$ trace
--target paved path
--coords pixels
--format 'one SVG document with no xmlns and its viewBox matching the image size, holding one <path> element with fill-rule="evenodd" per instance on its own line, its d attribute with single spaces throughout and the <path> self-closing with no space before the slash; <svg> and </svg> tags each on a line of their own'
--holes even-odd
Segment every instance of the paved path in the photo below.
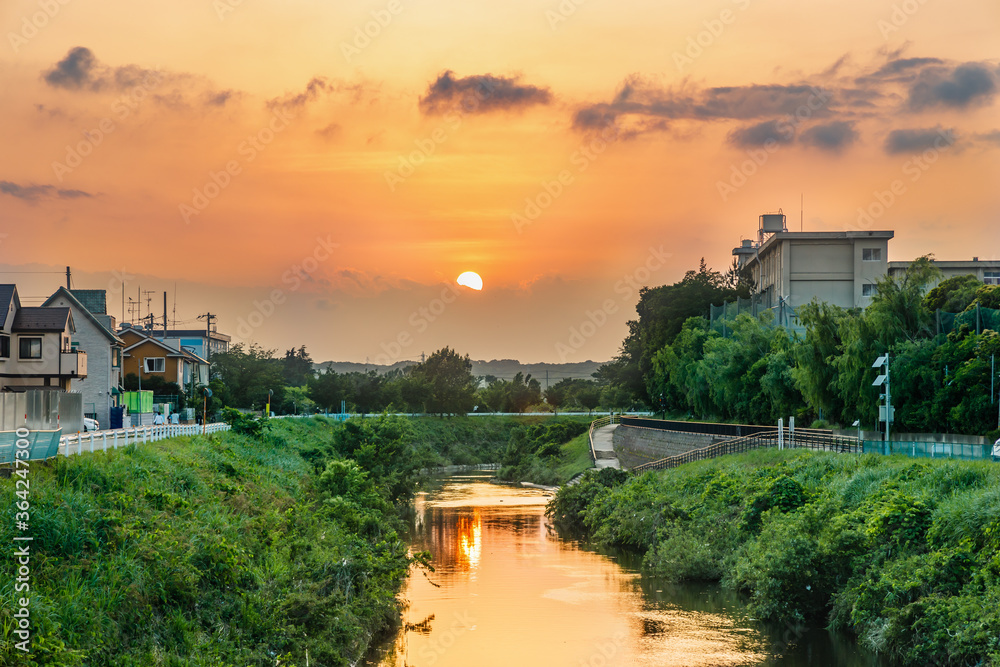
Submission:
<svg viewBox="0 0 1000 667">
<path fill-rule="evenodd" d="M 614 451 L 612 438 L 614 431 L 619 425 L 616 424 L 602 427 L 594 431 L 593 436 L 594 451 L 596 456 L 596 467 L 601 468 L 609 467 L 616 468 L 622 467 Z"/>
</svg>

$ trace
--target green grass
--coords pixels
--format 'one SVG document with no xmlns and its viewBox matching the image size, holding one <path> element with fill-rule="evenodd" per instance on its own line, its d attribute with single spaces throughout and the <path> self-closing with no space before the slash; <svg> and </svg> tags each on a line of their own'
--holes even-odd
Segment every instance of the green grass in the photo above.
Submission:
<svg viewBox="0 0 1000 667">
<path fill-rule="evenodd" d="M 561 489 L 548 511 L 557 522 L 590 535 L 596 541 L 642 554 L 650 573 L 677 580 L 716 580 L 743 593 L 754 615 L 779 622 L 805 622 L 855 633 L 864 646 L 907 664 L 1000 665 L 1000 465 L 988 463 L 768 449 L 687 464 L 674 469 L 631 477 L 605 472 L 587 474 L 581 484 Z"/>
<path fill-rule="evenodd" d="M 330 438 L 331 426 L 321 420 L 281 420 L 272 433 L 254 441 L 234 434 L 177 438 L 111 451 L 30 464 L 31 605 L 32 656 L 15 653 L 11 614 L 17 597 L 11 575 L 0 580 L 0 664 L 51 665 L 273 665 L 279 655 L 283 665 L 304 664 L 307 649 L 314 664 L 345 665 L 359 656 L 372 635 L 393 624 L 398 616 L 395 596 L 409 566 L 406 549 L 393 530 L 398 521 L 390 506 L 339 504 L 334 512 L 314 485 L 318 479 L 300 452 Z M 0 534 L 3 545 L 14 544 L 14 478 L 0 480 L 6 501 Z M 378 535 L 364 533 L 371 524 L 380 526 Z"/>
<path fill-rule="evenodd" d="M 556 472 L 560 479 L 560 483 L 564 483 L 586 470 L 594 467 L 591 455 L 589 437 L 588 433 L 583 433 L 561 446 L 561 462 L 556 468 Z"/>
</svg>

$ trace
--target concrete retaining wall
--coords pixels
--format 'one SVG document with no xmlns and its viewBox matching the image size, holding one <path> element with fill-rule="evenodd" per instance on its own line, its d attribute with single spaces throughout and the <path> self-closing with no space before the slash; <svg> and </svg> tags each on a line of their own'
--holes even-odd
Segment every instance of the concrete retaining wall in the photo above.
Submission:
<svg viewBox="0 0 1000 667">
<path fill-rule="evenodd" d="M 724 439 L 710 435 L 679 432 L 619 425 L 615 430 L 613 436 L 614 449 L 623 467 L 630 468 L 646 463 L 708 446 Z"/>
</svg>

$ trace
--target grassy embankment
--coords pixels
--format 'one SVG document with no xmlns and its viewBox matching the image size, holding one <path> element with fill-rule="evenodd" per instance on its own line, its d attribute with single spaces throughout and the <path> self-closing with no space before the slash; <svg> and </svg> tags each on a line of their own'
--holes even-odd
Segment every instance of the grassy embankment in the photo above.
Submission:
<svg viewBox="0 0 1000 667">
<path fill-rule="evenodd" d="M 226 432 L 217 436 L 177 438 L 106 453 L 87 454 L 30 465 L 31 602 L 32 652 L 30 658 L 15 652 L 11 618 L 15 593 L 10 558 L 0 585 L 0 664 L 68 665 L 306 665 L 306 651 L 312 664 L 343 665 L 361 655 L 370 638 L 398 622 L 397 591 L 410 566 L 406 546 L 396 534 L 401 524 L 381 481 L 340 456 L 331 464 L 315 451 L 329 447 L 337 429 L 317 419 L 304 423 L 277 423 L 271 433 L 255 439 Z M 0 539 L 9 552 L 14 534 L 14 478 L 0 481 L 6 501 Z"/>
<path fill-rule="evenodd" d="M 718 581 L 745 594 L 752 612 L 764 619 L 807 623 L 855 633 L 863 645 L 909 664 L 968 665 L 1000 665 L 1000 464 L 793 451 L 768 450 L 688 464 L 675 469 L 631 478 L 617 470 L 586 474 L 584 483 L 562 489 L 548 510 L 564 526 L 582 531 L 599 542 L 643 554 L 650 573 L 678 580 Z"/>
<path fill-rule="evenodd" d="M 559 485 L 592 466 L 587 431 L 591 420 L 583 415 L 562 417 L 521 415 L 442 418 L 426 417 L 412 418 L 411 423 L 420 446 L 426 449 L 426 456 L 432 465 L 490 463 L 502 463 L 502 467 L 497 476 L 506 481 L 529 481 L 542 484 Z"/>
<path fill-rule="evenodd" d="M 12 565 L 0 583 L 0 664 L 71 665 L 305 665 L 307 653 L 312 664 L 343 665 L 358 657 L 371 638 L 398 622 L 396 594 L 410 566 L 397 512 L 412 494 L 416 469 L 435 465 L 498 462 L 508 453 L 513 434 L 553 434 L 553 418 L 531 417 L 434 418 L 404 419 L 391 417 L 353 420 L 346 425 L 317 420 L 272 420 L 270 432 L 253 437 L 228 433 L 215 436 L 178 438 L 111 451 L 30 464 L 30 530 L 19 534 L 32 536 L 30 593 L 15 592 Z M 12 614 L 15 598 L 31 598 L 32 656 L 16 653 Z M 0 480 L 7 504 L 0 527 L 0 542 L 12 546 L 15 532 L 15 478 Z M 561 456 L 525 451 L 524 461 L 541 461 L 564 477 L 580 463 Z"/>
</svg>

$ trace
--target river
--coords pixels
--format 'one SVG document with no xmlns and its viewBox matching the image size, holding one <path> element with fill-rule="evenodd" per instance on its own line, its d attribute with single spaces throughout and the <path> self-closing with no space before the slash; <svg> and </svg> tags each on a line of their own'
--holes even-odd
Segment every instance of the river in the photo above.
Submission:
<svg viewBox="0 0 1000 667">
<path fill-rule="evenodd" d="M 537 490 L 489 484 L 490 473 L 445 477 L 416 497 L 410 537 L 412 550 L 432 552 L 435 572 L 413 570 L 404 591 L 404 627 L 365 662 L 383 667 L 554 665 L 606 667 L 611 665 L 708 666 L 774 664 L 788 667 L 836 665 L 859 667 L 882 664 L 853 644 L 824 631 L 805 631 L 795 628 L 767 628 L 750 618 L 736 597 L 716 586 L 675 585 L 640 575 L 633 560 L 621 555 L 603 554 L 577 541 L 561 538 L 543 514 L 550 494 Z"/>
</svg>

